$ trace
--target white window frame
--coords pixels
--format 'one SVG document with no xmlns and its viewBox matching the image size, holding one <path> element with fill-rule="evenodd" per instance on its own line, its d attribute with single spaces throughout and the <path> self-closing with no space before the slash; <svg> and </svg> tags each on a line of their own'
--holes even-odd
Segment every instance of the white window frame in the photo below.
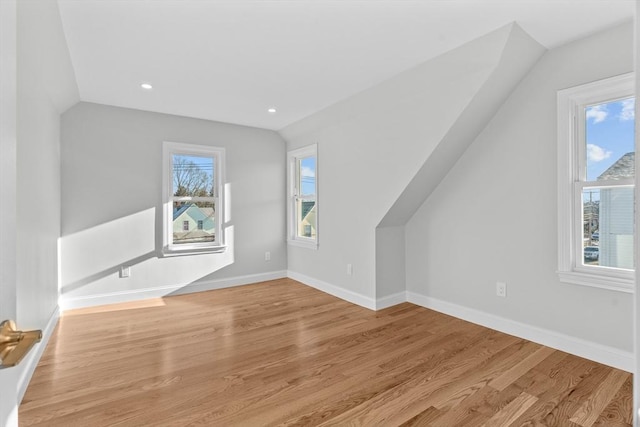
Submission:
<svg viewBox="0 0 640 427">
<path fill-rule="evenodd" d="M 312 249 L 318 249 L 318 239 L 320 234 L 319 197 L 318 189 L 319 175 L 319 164 L 317 152 L 317 143 L 287 152 L 287 166 L 288 170 L 287 177 L 288 198 L 287 209 L 287 215 L 288 231 L 287 242 L 289 245 Z M 299 160 L 308 157 L 316 157 L 315 196 L 316 222 L 316 234 L 315 238 L 299 236 L 297 232 L 296 205 L 299 195 L 297 171 L 297 165 Z"/>
<path fill-rule="evenodd" d="M 192 144 L 164 141 L 163 146 L 163 243 L 162 252 L 164 256 L 186 255 L 223 252 L 226 248 L 224 244 L 223 226 L 225 207 L 223 185 L 225 177 L 225 149 L 220 147 L 214 147 L 206 145 Z M 173 203 L 179 201 L 210 201 L 212 198 L 214 202 L 215 241 L 203 243 L 181 244 L 173 244 Z M 179 154 L 211 157 L 215 158 L 213 197 L 178 197 L 173 195 L 173 158 L 174 154 Z"/>
<path fill-rule="evenodd" d="M 634 96 L 634 73 L 629 73 L 558 91 L 557 102 L 558 116 L 558 273 L 561 282 L 601 288 L 629 293 L 633 293 L 635 289 L 635 271 L 601 266 L 587 266 L 582 263 L 583 254 L 582 189 L 593 187 L 593 182 L 586 182 L 584 162 L 586 158 L 585 129 L 585 108 L 591 105 L 613 101 Z M 597 187 L 634 187 L 635 179 L 598 182 Z"/>
</svg>

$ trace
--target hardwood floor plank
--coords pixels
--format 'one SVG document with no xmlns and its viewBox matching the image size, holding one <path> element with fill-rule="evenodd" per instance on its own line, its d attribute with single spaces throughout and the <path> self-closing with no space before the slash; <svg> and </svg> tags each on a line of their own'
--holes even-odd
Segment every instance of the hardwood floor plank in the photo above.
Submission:
<svg viewBox="0 0 640 427">
<path fill-rule="evenodd" d="M 601 414 L 594 424 L 596 426 L 626 426 L 631 427 L 633 420 L 632 416 L 633 410 L 632 387 L 633 376 L 629 374 L 629 377 L 609 404 Z"/>
<path fill-rule="evenodd" d="M 599 390 L 599 387 L 611 370 L 603 365 L 598 364 L 561 402 L 545 417 L 545 421 L 550 425 L 577 425 L 570 419 L 583 402 L 590 397 L 594 390 Z"/>
<path fill-rule="evenodd" d="M 451 381 L 467 374 L 472 371 L 487 358 L 518 340 L 517 338 L 501 334 L 495 334 L 490 332 L 479 343 L 451 357 L 424 373 L 394 388 L 383 393 L 336 418 L 334 422 L 341 423 L 352 420 L 364 425 L 395 425 L 400 423 L 398 419 L 404 417 L 412 417 L 427 409 L 433 401 L 439 401 L 444 395 L 439 391 Z M 429 398 L 434 394 L 434 399 Z"/>
<path fill-rule="evenodd" d="M 522 392 L 516 399 L 512 400 L 508 405 L 499 411 L 482 426 L 484 427 L 508 427 L 534 404 L 538 401 L 537 397 Z"/>
<path fill-rule="evenodd" d="M 591 427 L 598 418 L 600 414 L 607 406 L 611 400 L 620 389 L 630 375 L 624 372 L 618 371 L 611 371 L 599 387 L 597 393 L 592 393 L 582 404 L 576 411 L 570 420 L 575 423 L 583 427 Z"/>
<path fill-rule="evenodd" d="M 539 346 L 535 352 L 526 357 L 520 362 L 497 377 L 488 384 L 499 391 L 504 389 L 531 369 L 555 352 L 555 350 L 548 347 Z"/>
<path fill-rule="evenodd" d="M 543 425 L 547 424 L 545 420 L 548 415 L 553 412 L 560 403 L 575 390 L 576 386 L 596 368 L 599 364 L 572 355 L 568 355 L 557 365 L 550 370 L 550 375 L 547 379 L 547 381 L 535 383 L 532 386 L 524 388 L 525 392 L 538 397 L 538 401 L 527 410 L 515 421 L 515 425 L 529 424 L 533 424 L 537 423 Z M 547 388 L 541 390 L 542 384 Z"/>
<path fill-rule="evenodd" d="M 577 426 L 568 417 L 595 425 L 623 425 L 631 419 L 631 382 L 629 374 L 407 303 L 376 312 L 345 302 L 287 278 L 240 287 L 81 310 L 64 313 L 41 359 L 20 407 L 20 426 L 179 426 L 362 425 L 408 426 L 553 425 Z"/>
</svg>

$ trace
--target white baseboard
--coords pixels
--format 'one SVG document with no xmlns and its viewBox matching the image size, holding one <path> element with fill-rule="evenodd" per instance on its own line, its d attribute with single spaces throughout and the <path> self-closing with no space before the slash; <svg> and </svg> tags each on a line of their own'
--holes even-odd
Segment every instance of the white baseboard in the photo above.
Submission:
<svg viewBox="0 0 640 427">
<path fill-rule="evenodd" d="M 56 307 L 49 319 L 45 328 L 42 332 L 42 338 L 40 342 L 34 345 L 32 349 L 25 357 L 16 368 L 13 369 L 19 368 L 18 389 L 18 404 L 21 403 L 30 381 L 32 377 L 58 321 L 60 313 L 59 307 Z"/>
<path fill-rule="evenodd" d="M 414 304 L 483 326 L 512 335 L 556 349 L 632 373 L 635 368 L 635 359 L 633 353 L 624 351 L 560 333 L 514 321 L 498 316 L 419 294 L 407 291 L 407 300 Z"/>
<path fill-rule="evenodd" d="M 205 281 L 182 285 L 175 285 L 154 287 L 107 293 L 86 296 L 70 297 L 61 296 L 59 300 L 60 311 L 64 311 L 72 309 L 89 307 L 110 304 L 134 301 L 152 298 L 161 298 L 169 295 L 175 295 L 192 293 L 238 286 L 287 277 L 287 271 L 283 270 L 270 272 L 239 276 L 228 278 Z"/>
<path fill-rule="evenodd" d="M 377 298 L 376 300 L 375 309 L 378 310 L 384 309 L 407 301 L 407 292 L 403 291 L 385 297 Z"/>
<path fill-rule="evenodd" d="M 326 293 L 355 304 L 372 310 L 376 310 L 376 302 L 373 298 L 367 297 L 358 293 L 342 288 L 317 279 L 289 270 L 287 273 L 287 277 L 319 290 Z"/>
</svg>

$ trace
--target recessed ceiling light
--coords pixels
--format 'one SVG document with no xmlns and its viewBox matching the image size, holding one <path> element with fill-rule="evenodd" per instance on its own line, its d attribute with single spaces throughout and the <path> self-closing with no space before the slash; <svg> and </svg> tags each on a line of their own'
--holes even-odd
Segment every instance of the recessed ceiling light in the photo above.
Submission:
<svg viewBox="0 0 640 427">
<path fill-rule="evenodd" d="M 142 83 L 141 86 L 141 88 L 148 90 L 150 90 L 154 87 L 151 84 L 147 83 Z"/>
<path fill-rule="evenodd" d="M 268 111 L 268 113 L 274 114 L 278 111 L 274 108 L 270 108 L 266 111 Z"/>
</svg>

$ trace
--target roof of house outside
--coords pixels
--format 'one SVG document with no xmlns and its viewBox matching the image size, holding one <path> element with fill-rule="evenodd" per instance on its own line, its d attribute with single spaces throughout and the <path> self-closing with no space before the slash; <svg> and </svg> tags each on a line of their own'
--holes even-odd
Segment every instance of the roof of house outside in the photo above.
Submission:
<svg viewBox="0 0 640 427">
<path fill-rule="evenodd" d="M 301 218 L 305 218 L 310 211 L 315 207 L 315 201 L 303 201 L 301 207 Z"/>
<path fill-rule="evenodd" d="M 199 209 L 206 217 L 214 217 L 214 207 L 199 207 L 194 203 L 189 203 L 181 206 L 176 210 L 174 210 L 173 215 L 173 219 L 174 221 L 181 215 L 186 211 L 192 207 Z"/>
<path fill-rule="evenodd" d="M 607 180 L 615 180 L 629 178 L 633 178 L 635 175 L 635 152 L 630 152 L 625 154 L 612 165 L 597 178 L 598 181 Z"/>
<path fill-rule="evenodd" d="M 179 209 L 173 211 L 173 219 L 174 221 L 183 213 L 192 206 L 195 204 L 190 203 L 192 204 L 186 204 L 182 205 Z"/>
</svg>

